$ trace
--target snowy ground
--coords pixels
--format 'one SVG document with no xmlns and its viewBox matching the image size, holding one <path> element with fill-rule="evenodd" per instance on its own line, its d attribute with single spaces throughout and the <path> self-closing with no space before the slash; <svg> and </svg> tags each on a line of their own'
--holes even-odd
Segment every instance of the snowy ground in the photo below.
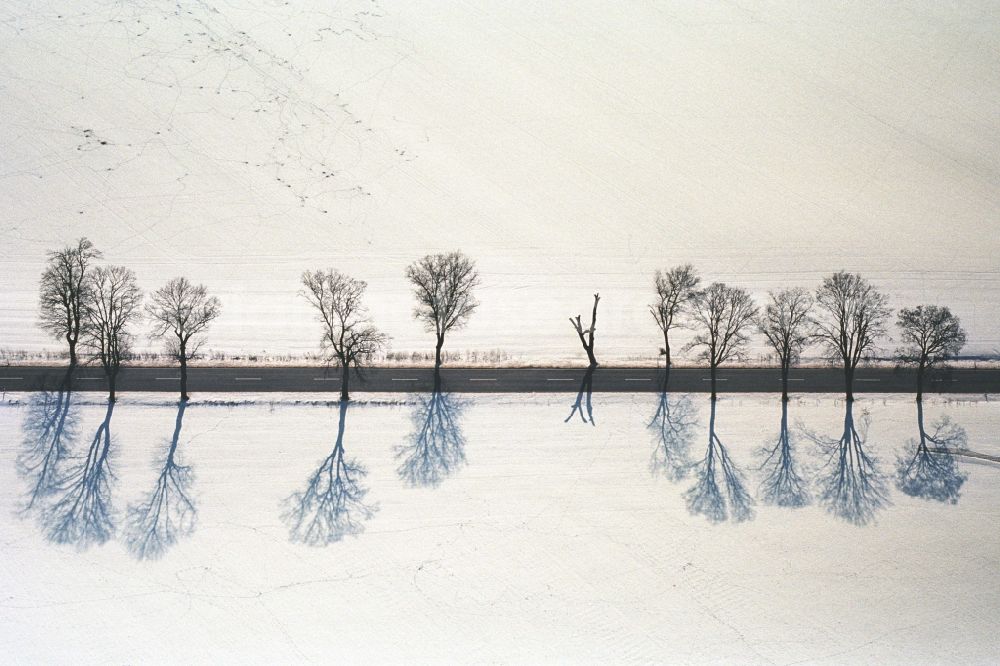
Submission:
<svg viewBox="0 0 1000 666">
<path fill-rule="evenodd" d="M 788 406 L 793 462 L 808 492 L 801 508 L 776 507 L 765 502 L 759 447 L 776 443 L 782 408 L 773 396 L 726 395 L 716 407 L 714 457 L 720 494 L 714 501 L 703 466 L 683 467 L 706 456 L 710 410 L 707 396 L 670 396 L 670 419 L 657 421 L 657 395 L 598 395 L 574 414 L 575 394 L 455 397 L 363 395 L 343 412 L 327 396 L 264 396 L 249 405 L 218 405 L 228 396 L 200 396 L 180 416 L 171 395 L 124 396 L 110 417 L 98 393 L 59 397 L 10 393 L 0 412 L 0 644 L 16 663 L 287 662 L 541 661 L 795 663 L 991 663 L 1000 649 L 995 627 L 1000 618 L 1000 468 L 964 460 L 925 489 L 949 489 L 956 503 L 909 496 L 896 487 L 896 457 L 909 458 L 918 431 L 915 407 L 908 396 L 878 395 L 858 400 L 852 414 L 871 473 L 851 502 L 838 502 L 823 493 L 837 477 L 815 440 L 838 439 L 844 428 L 845 404 L 832 395 L 799 399 Z M 925 406 L 926 431 L 947 415 L 951 424 L 937 433 L 965 434 L 967 448 L 996 455 L 1000 402 L 935 400 Z M 310 484 L 341 463 L 346 512 L 326 512 Z M 63 454 L 46 468 L 42 454 L 52 449 L 51 424 L 61 423 Z M 164 503 L 147 504 L 166 468 Z M 32 487 L 46 490 L 26 509 Z M 94 439 L 106 421 L 111 440 Z M 157 522 L 143 505 L 164 509 Z M 71 510 L 84 504 L 94 510 L 85 516 Z M 173 468 L 164 466 L 174 440 Z"/>
<path fill-rule="evenodd" d="M 480 309 L 467 330 L 449 339 L 451 349 L 502 349 L 522 360 L 555 363 L 581 355 L 566 317 L 587 311 L 593 291 L 603 294 L 597 348 L 603 361 L 654 356 L 659 342 L 646 306 L 654 269 L 690 260 L 709 278 L 744 284 L 762 298 L 766 290 L 793 284 L 814 287 L 822 276 L 840 268 L 861 271 L 893 295 L 893 305 L 934 302 L 950 305 L 970 331 L 969 352 L 986 353 L 998 347 L 1000 189 L 1000 9 L 997 2 L 821 3 L 547 3 L 369 2 L 176 1 L 9 0 L 0 9 L 0 279 L 0 347 L 31 350 L 58 347 L 34 327 L 37 283 L 46 251 L 86 234 L 115 262 L 131 265 L 147 290 L 180 273 L 208 285 L 225 303 L 209 345 L 227 353 L 300 353 L 316 349 L 319 332 L 297 290 L 302 270 L 332 265 L 369 282 L 373 315 L 400 351 L 427 350 L 431 341 L 410 318 L 412 299 L 402 274 L 407 263 L 427 252 L 461 248 L 478 260 L 483 277 Z"/>
</svg>

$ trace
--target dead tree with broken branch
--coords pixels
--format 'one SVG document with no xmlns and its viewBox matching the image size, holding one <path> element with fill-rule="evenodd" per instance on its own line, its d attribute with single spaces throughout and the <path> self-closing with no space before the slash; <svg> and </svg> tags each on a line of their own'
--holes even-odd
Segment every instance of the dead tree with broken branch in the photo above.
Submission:
<svg viewBox="0 0 1000 666">
<path fill-rule="evenodd" d="M 577 333 L 584 350 L 588 357 L 590 368 L 596 368 L 599 364 L 594 353 L 594 339 L 596 327 L 596 317 L 598 305 L 600 298 L 598 293 L 595 293 L 591 320 L 589 328 L 583 329 L 580 314 L 574 318 L 570 316 L 569 320 Z"/>
</svg>

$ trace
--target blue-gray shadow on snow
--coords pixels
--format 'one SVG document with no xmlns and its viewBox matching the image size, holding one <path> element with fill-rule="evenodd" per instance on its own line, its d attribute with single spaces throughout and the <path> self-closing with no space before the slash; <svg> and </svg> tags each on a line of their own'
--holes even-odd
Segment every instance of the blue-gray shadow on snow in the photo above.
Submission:
<svg viewBox="0 0 1000 666">
<path fill-rule="evenodd" d="M 781 416 L 778 436 L 774 446 L 765 446 L 759 452 L 759 456 L 763 459 L 760 466 L 762 477 L 759 488 L 759 497 L 767 504 L 789 508 L 798 508 L 808 505 L 811 501 L 808 483 L 803 477 L 801 469 L 795 462 L 795 447 L 791 430 L 788 425 L 788 400 L 781 400 Z"/>
<path fill-rule="evenodd" d="M 825 457 L 825 462 L 817 472 L 818 496 L 819 502 L 831 513 L 855 525 L 862 526 L 872 523 L 880 511 L 890 504 L 888 497 L 885 477 L 879 469 L 878 460 L 865 450 L 870 422 L 870 414 L 866 411 L 862 413 L 860 426 L 856 423 L 853 413 L 854 400 L 846 400 L 843 433 L 836 439 L 818 435 L 810 431 L 804 431 L 807 437 L 814 442 Z"/>
<path fill-rule="evenodd" d="M 688 509 L 693 515 L 702 515 L 712 522 L 718 523 L 730 519 L 736 522 L 750 520 L 755 516 L 753 499 L 747 491 L 743 475 L 729 456 L 726 448 L 717 435 L 716 428 L 716 414 L 717 400 L 712 398 L 709 423 L 707 448 L 704 457 L 699 461 L 690 464 L 689 468 L 696 482 L 684 494 Z"/>
<path fill-rule="evenodd" d="M 690 396 L 683 394 L 673 396 L 664 388 L 658 393 L 655 412 L 646 426 L 654 441 L 654 447 L 650 460 L 650 471 L 654 474 L 662 474 L 672 481 L 680 481 L 691 469 L 690 452 L 697 423 L 697 410 Z"/>
<path fill-rule="evenodd" d="M 162 461 L 158 466 L 160 470 L 153 487 L 141 500 L 127 508 L 124 540 L 131 554 L 138 559 L 159 559 L 179 538 L 192 534 L 198 513 L 191 492 L 193 473 L 190 467 L 179 462 L 178 448 L 187 401 L 179 401 L 172 437 L 166 441 L 166 449 Z"/>
<path fill-rule="evenodd" d="M 461 421 L 462 413 L 472 401 L 458 397 L 445 391 L 439 373 L 435 372 L 433 388 L 430 395 L 417 395 L 417 404 L 411 416 L 413 430 L 404 444 L 396 448 L 396 457 L 400 462 L 396 472 L 408 485 L 416 487 L 435 487 L 466 464 L 465 450 L 466 442 L 462 429 Z"/>
<path fill-rule="evenodd" d="M 282 518 L 288 526 L 291 541 L 312 546 L 324 546 L 338 541 L 349 535 L 354 536 L 364 532 L 366 522 L 378 511 L 378 505 L 366 501 L 370 489 L 364 484 L 368 471 L 358 460 L 346 457 L 344 444 L 346 421 L 349 403 L 342 401 L 339 406 L 338 431 L 333 449 L 310 476 L 304 489 L 294 493 L 285 500 Z"/>
<path fill-rule="evenodd" d="M 593 411 L 592 395 L 593 389 L 593 378 L 596 367 L 588 367 L 582 378 L 576 399 L 572 405 L 570 414 L 563 421 L 568 422 L 572 419 L 574 415 L 579 415 L 582 422 L 596 426 L 596 422 L 594 418 Z"/>
<path fill-rule="evenodd" d="M 68 371 L 58 390 L 32 393 L 28 399 L 26 415 L 22 423 L 23 445 L 16 461 L 16 469 L 19 475 L 27 481 L 28 487 L 21 508 L 22 514 L 34 513 L 42 508 L 48 497 L 54 493 L 58 485 L 57 473 L 63 461 L 67 457 L 79 434 L 79 420 L 70 385 L 71 371 Z"/>
<path fill-rule="evenodd" d="M 111 485 L 115 478 L 111 468 L 112 437 L 111 422 L 115 403 L 109 401 L 104 418 L 96 430 L 83 455 L 67 455 L 61 460 L 54 473 L 52 486 L 47 495 L 44 507 L 40 510 L 40 519 L 48 539 L 54 543 L 74 545 L 81 549 L 107 542 L 115 534 L 115 514 L 111 505 L 112 493 Z"/>
<path fill-rule="evenodd" d="M 914 451 L 912 456 L 898 458 L 896 468 L 896 484 L 900 491 L 910 496 L 956 504 L 967 476 L 957 468 L 955 459 L 952 454 L 954 450 L 967 448 L 967 436 L 965 430 L 945 415 L 933 423 L 933 432 L 927 432 L 924 425 L 923 404 L 917 401 L 918 440 L 909 440 L 908 447 Z"/>
</svg>

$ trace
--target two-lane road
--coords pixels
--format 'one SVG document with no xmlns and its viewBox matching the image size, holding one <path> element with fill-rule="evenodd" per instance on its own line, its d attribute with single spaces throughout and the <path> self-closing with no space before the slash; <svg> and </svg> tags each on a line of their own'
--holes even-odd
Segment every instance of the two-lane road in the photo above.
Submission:
<svg viewBox="0 0 1000 666">
<path fill-rule="evenodd" d="M 198 367 L 189 369 L 188 392 L 340 392 L 340 371 L 313 367 Z M 577 392 L 586 374 L 586 369 L 544 368 L 486 369 L 479 368 L 445 368 L 441 370 L 442 388 L 450 392 L 491 393 Z M 433 370 L 428 368 L 380 368 L 367 368 L 362 375 L 351 372 L 350 392 L 403 392 L 430 391 L 433 386 Z M 925 392 L 979 394 L 1000 392 L 1000 369 L 963 369 L 941 370 L 925 383 Z M 647 392 L 659 390 L 664 371 L 648 368 L 598 368 L 592 376 L 592 390 L 596 392 Z M 0 389 L 7 391 L 37 391 L 57 389 L 65 378 L 66 367 L 0 366 Z M 718 390 L 723 393 L 757 392 L 772 393 L 780 390 L 780 372 L 774 368 L 731 368 L 718 371 Z M 856 393 L 911 393 L 915 391 L 915 375 L 911 369 L 867 368 L 857 370 L 854 389 Z M 117 387 L 119 391 L 172 392 L 179 390 L 179 369 L 132 367 L 121 370 Z M 791 371 L 790 391 L 796 393 L 836 393 L 844 390 L 843 373 L 835 368 L 802 368 Z M 671 371 L 670 390 L 678 392 L 706 392 L 711 389 L 708 369 L 676 368 Z M 99 367 L 81 367 L 73 373 L 72 389 L 82 391 L 105 391 L 108 383 Z"/>
</svg>

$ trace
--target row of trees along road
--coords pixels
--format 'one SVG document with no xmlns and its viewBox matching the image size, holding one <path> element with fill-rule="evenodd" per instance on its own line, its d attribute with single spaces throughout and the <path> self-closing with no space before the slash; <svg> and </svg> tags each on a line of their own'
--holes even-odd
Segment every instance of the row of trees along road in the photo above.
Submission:
<svg viewBox="0 0 1000 666">
<path fill-rule="evenodd" d="M 670 332 L 678 328 L 691 328 L 695 334 L 683 348 L 709 366 L 712 398 L 716 397 L 717 371 L 723 364 L 746 359 L 746 349 L 755 332 L 762 335 L 781 365 L 782 398 L 787 401 L 789 372 L 808 346 L 817 345 L 829 360 L 843 367 L 846 398 L 853 401 L 854 374 L 859 364 L 873 356 L 891 317 L 887 296 L 859 275 L 841 271 L 827 277 L 813 293 L 797 287 L 770 293 L 762 309 L 746 289 L 715 281 L 703 289 L 698 272 L 688 263 L 654 275 L 656 298 L 648 308 L 662 335 L 666 390 L 672 364 Z M 49 254 L 40 285 L 40 326 L 69 345 L 70 373 L 78 364 L 78 344 L 100 363 L 109 381 L 110 399 L 115 400 L 115 379 L 124 360 L 129 359 L 133 338 L 130 329 L 141 317 L 143 296 L 130 269 L 96 264 L 103 255 L 84 237 L 77 244 Z M 301 293 L 314 309 L 322 326 L 321 347 L 330 363 L 342 369 L 341 400 L 349 400 L 349 369 L 361 370 L 386 349 L 388 337 L 376 328 L 362 299 L 368 284 L 331 268 L 303 272 Z M 435 376 L 441 365 L 446 333 L 464 327 L 479 304 L 473 293 L 481 280 L 474 262 L 460 251 L 428 255 L 412 263 L 405 272 L 417 302 L 412 315 L 435 335 Z M 164 340 L 168 355 L 180 363 L 181 400 L 187 400 L 187 364 L 203 347 L 208 326 L 221 314 L 221 302 L 204 288 L 178 276 L 153 293 L 144 309 L 152 324 L 152 337 Z M 897 360 L 917 367 L 917 401 L 921 400 L 927 370 L 958 353 L 967 339 L 964 329 L 946 306 L 922 305 L 898 310 L 896 323 L 902 344 L 896 351 Z M 590 370 L 596 369 L 595 339 L 599 294 L 595 293 L 589 328 L 584 328 L 581 314 L 569 319 L 588 358 Z"/>
</svg>

